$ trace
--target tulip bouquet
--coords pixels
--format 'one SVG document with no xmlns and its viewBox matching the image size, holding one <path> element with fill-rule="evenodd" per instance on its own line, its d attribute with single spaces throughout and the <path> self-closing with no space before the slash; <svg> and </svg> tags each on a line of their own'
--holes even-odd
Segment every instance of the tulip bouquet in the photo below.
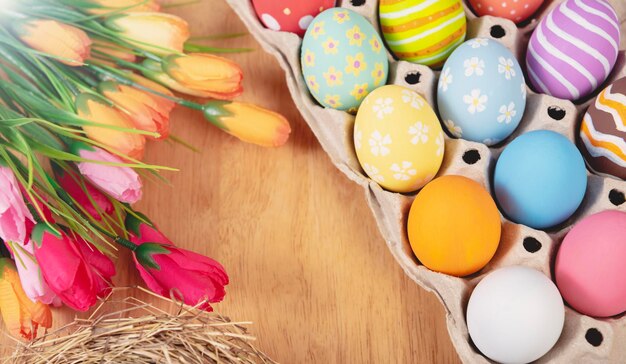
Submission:
<svg viewBox="0 0 626 364">
<path fill-rule="evenodd" d="M 242 71 L 233 61 L 210 53 L 222 50 L 189 43 L 189 27 L 183 19 L 161 12 L 158 4 L 150 0 L 0 0 L 0 240 L 0 315 L 11 332 L 30 339 L 36 336 L 38 327 L 51 327 L 50 305 L 64 304 L 78 311 L 86 311 L 110 293 L 115 269 L 112 259 L 119 248 L 128 249 L 143 280 L 151 291 L 209 311 L 212 303 L 223 299 L 228 278 L 222 266 L 210 258 L 176 247 L 149 218 L 131 208 L 142 196 L 142 177 L 156 175 L 166 168 L 141 162 L 146 141 L 166 139 L 169 134 L 169 116 L 175 106 L 180 105 L 201 111 L 210 123 L 242 140 L 264 146 L 280 146 L 287 140 L 291 129 L 283 116 L 257 106 L 231 100 L 242 93 Z M 180 94 L 194 96 L 196 101 L 186 99 Z"/>
</svg>

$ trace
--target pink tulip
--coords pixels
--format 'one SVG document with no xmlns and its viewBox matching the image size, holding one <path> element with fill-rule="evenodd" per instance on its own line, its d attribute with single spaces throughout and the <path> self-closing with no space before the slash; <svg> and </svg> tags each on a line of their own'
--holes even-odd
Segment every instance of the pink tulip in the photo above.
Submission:
<svg viewBox="0 0 626 364">
<path fill-rule="evenodd" d="M 43 277 L 39 264 L 35 258 L 34 253 L 34 242 L 29 242 L 24 245 L 17 243 L 7 245 L 13 254 L 21 283 L 26 295 L 34 302 L 38 301 L 44 304 L 51 304 L 55 306 L 60 306 L 61 302 L 60 298 L 52 291 Z"/>
<path fill-rule="evenodd" d="M 135 203 L 141 198 L 142 192 L 142 183 L 138 174 L 132 168 L 126 167 L 114 166 L 93 162 L 78 162 L 77 166 L 81 174 L 92 183 L 100 189 L 119 201 L 127 203 Z M 109 163 L 124 163 L 121 159 L 99 148 L 87 145 L 83 143 L 74 143 L 71 147 L 73 153 L 85 159 L 95 161 Z"/>
<path fill-rule="evenodd" d="M 73 171 L 65 171 L 59 166 L 53 163 L 52 167 L 56 179 L 63 189 L 92 217 L 99 222 L 102 218 L 103 214 L 109 215 L 113 213 L 114 209 L 113 205 L 106 195 L 96 188 L 90 183 L 82 178 L 79 174 Z"/>
<path fill-rule="evenodd" d="M 171 241 L 144 215 L 136 212 L 136 216 L 127 214 L 125 223 L 126 229 L 130 235 L 130 241 L 138 246 L 133 250 L 133 257 L 137 268 L 142 278 L 151 290 L 165 297 L 174 297 L 189 305 L 195 306 L 208 311 L 212 310 L 210 303 L 221 301 L 225 294 L 225 286 L 230 282 L 224 269 L 217 261 L 193 252 L 175 247 Z"/>
<path fill-rule="evenodd" d="M 81 239 L 73 240 L 58 227 L 54 230 L 44 223 L 39 223 L 33 228 L 32 239 L 35 244 L 35 257 L 40 264 L 43 277 L 48 282 L 49 286 L 61 299 L 65 304 L 78 311 L 86 311 L 95 304 L 98 297 L 104 297 L 109 293 L 110 277 L 116 273 L 112 262 L 105 262 L 109 259 L 95 250 L 91 252 L 91 247 L 87 245 L 88 253 L 85 249 L 86 242 Z"/>
<path fill-rule="evenodd" d="M 220 302 L 225 294 L 225 286 L 229 282 L 228 277 L 223 267 L 215 260 L 187 250 L 177 248 L 170 244 L 144 243 L 136 248 L 133 255 L 137 269 L 147 285 L 152 291 L 165 297 L 171 297 L 180 299 L 186 304 L 199 307 L 204 310 L 213 311 L 209 303 Z"/>
<path fill-rule="evenodd" d="M 20 192 L 20 187 L 11 169 L 0 164 L 0 239 L 5 241 L 25 243 L 27 234 L 27 221 L 34 221 L 29 211 Z"/>
</svg>

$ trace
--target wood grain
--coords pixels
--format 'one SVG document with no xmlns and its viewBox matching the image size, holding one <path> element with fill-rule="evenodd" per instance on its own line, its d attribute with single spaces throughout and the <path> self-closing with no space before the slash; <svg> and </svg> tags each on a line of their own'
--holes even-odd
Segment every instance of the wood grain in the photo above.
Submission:
<svg viewBox="0 0 626 364">
<path fill-rule="evenodd" d="M 178 245 L 215 258 L 224 264 L 231 278 L 225 302 L 215 306 L 216 310 L 237 320 L 250 320 L 260 348 L 281 363 L 455 363 L 459 360 L 448 338 L 443 310 L 438 301 L 407 278 L 388 251 L 365 201 L 361 188 L 351 182 L 333 166 L 292 103 L 281 70 L 273 58 L 262 51 L 249 36 L 227 44 L 257 48 L 253 52 L 231 56 L 244 68 L 246 92 L 242 98 L 281 112 L 290 119 L 293 132 L 287 145 L 279 149 L 264 149 L 242 143 L 207 124 L 198 113 L 178 108 L 172 118 L 172 133 L 200 149 L 199 154 L 169 143 L 149 144 L 146 162 L 177 167 L 181 172 L 165 174 L 171 180 L 171 187 L 157 182 L 146 182 L 144 200 L 136 207 L 150 216 Z M 169 10 L 188 19 L 194 36 L 245 31 L 245 27 L 222 0 L 206 0 L 199 3 Z M 141 284 L 128 255 L 122 254 L 118 262 L 117 286 Z M 67 308 L 54 311 L 55 328 L 70 321 L 76 314 Z M 12 350 L 12 340 L 4 336 L 0 340 L 5 356 Z M 140 292 L 136 295 L 145 300 L 155 300 Z"/>
</svg>

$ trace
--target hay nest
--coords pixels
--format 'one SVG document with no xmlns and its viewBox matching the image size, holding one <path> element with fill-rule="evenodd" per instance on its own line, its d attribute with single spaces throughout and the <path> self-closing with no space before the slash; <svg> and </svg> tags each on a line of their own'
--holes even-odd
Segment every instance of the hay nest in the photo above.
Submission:
<svg viewBox="0 0 626 364">
<path fill-rule="evenodd" d="M 246 327 L 251 322 L 232 322 L 227 318 L 217 314 L 209 313 L 177 303 L 173 314 L 130 296 L 116 301 L 109 296 L 88 319 L 75 319 L 72 323 L 48 333 L 30 343 L 18 342 L 17 347 L 11 358 L 7 358 L 5 362 L 24 364 L 55 363 L 131 363 L 135 364 L 152 363 L 276 363 L 252 345 L 255 338 L 248 334 Z M 106 314 L 102 314 L 112 303 L 125 308 Z"/>
</svg>

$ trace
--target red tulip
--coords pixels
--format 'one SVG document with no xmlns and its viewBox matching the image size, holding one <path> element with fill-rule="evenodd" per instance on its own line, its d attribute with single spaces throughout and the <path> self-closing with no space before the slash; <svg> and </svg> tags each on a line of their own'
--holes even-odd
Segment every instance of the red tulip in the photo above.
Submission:
<svg viewBox="0 0 626 364">
<path fill-rule="evenodd" d="M 82 177 L 77 172 L 64 170 L 59 166 L 53 163 L 52 167 L 56 179 L 63 189 L 92 217 L 97 221 L 101 221 L 104 214 L 109 215 L 113 213 L 114 209 L 113 205 L 109 199 L 103 193 Z"/>
<path fill-rule="evenodd" d="M 87 253 L 85 249 L 91 249 L 83 239 L 73 240 L 58 227 L 56 232 L 45 223 L 39 223 L 34 227 L 31 238 L 35 243 L 35 256 L 40 265 L 43 277 L 47 281 L 49 286 L 61 299 L 65 304 L 78 311 L 85 311 L 95 304 L 98 297 L 107 296 L 110 277 L 116 273 L 112 262 L 109 264 L 104 261 L 109 259 L 94 250 Z"/>
<path fill-rule="evenodd" d="M 134 259 L 141 276 L 151 290 L 165 297 L 174 297 L 180 299 L 186 304 L 193 306 L 197 306 L 201 309 L 211 311 L 210 303 L 218 302 L 222 300 L 225 294 L 224 286 L 228 284 L 228 277 L 222 266 L 215 260 L 187 250 L 177 248 L 169 244 L 143 243 L 134 250 Z"/>
<path fill-rule="evenodd" d="M 127 214 L 125 221 L 125 227 L 130 236 L 130 241 L 136 245 L 140 245 L 147 242 L 174 245 L 165 235 L 158 230 L 157 226 L 153 223 L 143 214 L 135 211 L 136 216 L 132 214 Z"/>
</svg>

